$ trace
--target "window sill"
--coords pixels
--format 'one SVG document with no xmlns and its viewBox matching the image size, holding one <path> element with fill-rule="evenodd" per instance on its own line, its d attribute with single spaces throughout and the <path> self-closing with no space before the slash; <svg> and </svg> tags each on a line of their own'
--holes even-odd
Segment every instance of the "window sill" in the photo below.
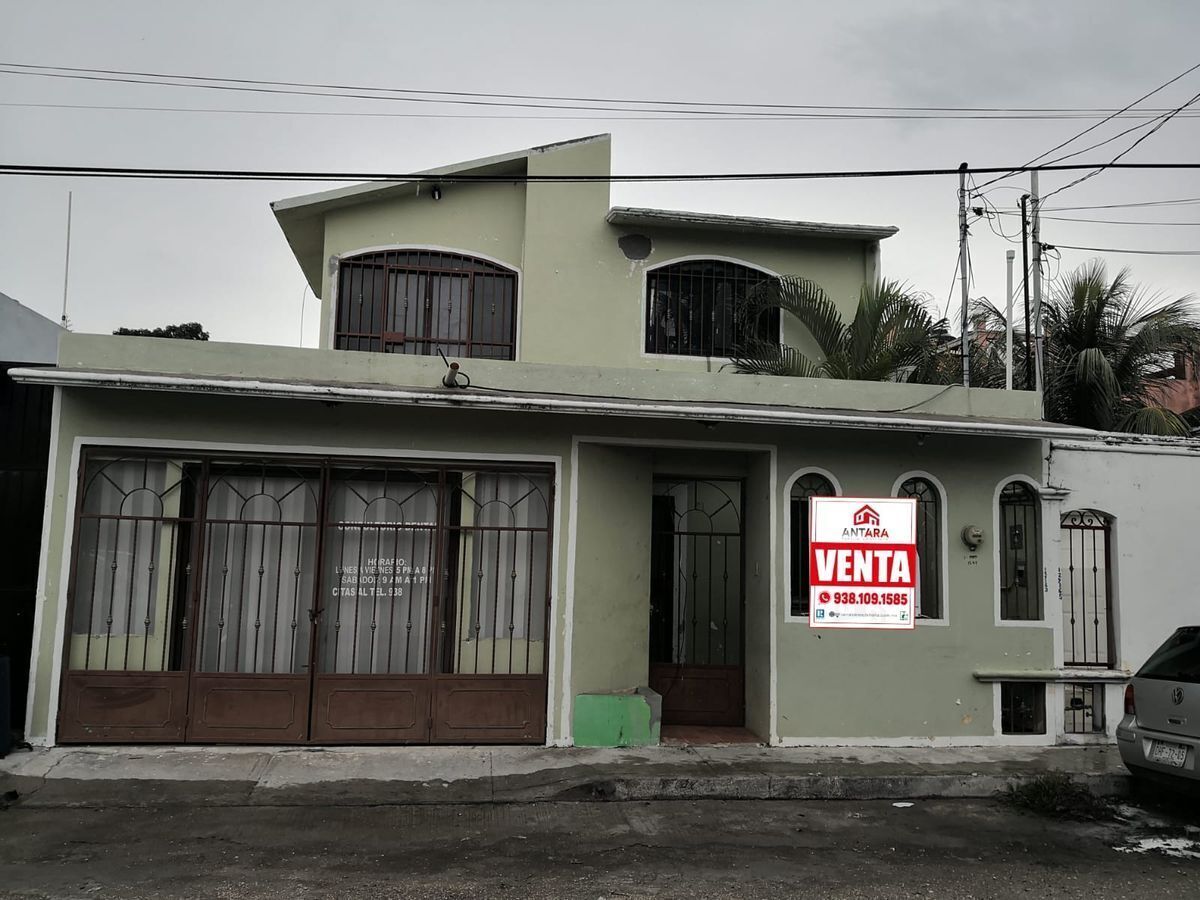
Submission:
<svg viewBox="0 0 1200 900">
<path fill-rule="evenodd" d="M 1094 669 L 1062 668 L 1064 669 L 1024 670 L 982 670 L 973 672 L 973 677 L 978 681 L 987 683 L 998 682 L 1046 682 L 1055 683 L 1074 682 L 1097 683 L 1123 683 L 1133 676 L 1128 670 L 1106 669 Z"/>
</svg>

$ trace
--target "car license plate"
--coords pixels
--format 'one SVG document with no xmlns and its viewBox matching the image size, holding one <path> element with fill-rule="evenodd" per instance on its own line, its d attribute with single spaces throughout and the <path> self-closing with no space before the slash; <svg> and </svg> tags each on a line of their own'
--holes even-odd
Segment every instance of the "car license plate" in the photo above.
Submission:
<svg viewBox="0 0 1200 900">
<path fill-rule="evenodd" d="M 1156 740 L 1152 740 L 1149 756 L 1150 761 L 1176 768 L 1181 768 L 1185 765 L 1187 750 L 1186 745 Z"/>
</svg>

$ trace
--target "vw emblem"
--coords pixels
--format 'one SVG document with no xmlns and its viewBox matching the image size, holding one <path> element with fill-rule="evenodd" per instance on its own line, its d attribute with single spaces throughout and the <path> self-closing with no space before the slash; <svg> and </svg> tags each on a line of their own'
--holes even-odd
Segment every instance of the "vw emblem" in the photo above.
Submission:
<svg viewBox="0 0 1200 900">
<path fill-rule="evenodd" d="M 1174 687 L 1171 693 L 1172 702 L 1176 705 L 1181 705 L 1184 698 L 1184 693 L 1182 687 Z"/>
</svg>

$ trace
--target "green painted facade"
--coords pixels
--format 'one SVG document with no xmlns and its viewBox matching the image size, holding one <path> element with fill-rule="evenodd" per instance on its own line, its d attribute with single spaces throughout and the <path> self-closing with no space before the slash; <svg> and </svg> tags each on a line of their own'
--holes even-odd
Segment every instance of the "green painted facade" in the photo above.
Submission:
<svg viewBox="0 0 1200 900">
<path fill-rule="evenodd" d="M 998 741 L 994 686 L 975 680 L 974 671 L 1055 668 L 1054 631 L 1047 622 L 999 623 L 993 526 L 998 487 L 1013 476 L 1042 480 L 1042 442 L 1035 438 L 947 434 L 900 421 L 864 428 L 745 424 L 702 415 L 690 420 L 231 396 L 216 388 L 173 391 L 60 387 L 32 689 L 30 735 L 38 743 L 52 740 L 64 630 L 63 617 L 79 447 L 109 445 L 397 458 L 527 460 L 555 465 L 547 742 L 556 743 L 646 742 L 657 728 L 633 699 L 648 680 L 651 491 L 655 475 L 739 478 L 744 484 L 744 640 L 746 725 L 766 742 Z M 615 243 L 623 230 L 607 224 L 607 185 L 448 184 L 439 202 L 407 185 L 341 199 L 320 213 L 319 233 L 296 213 L 277 210 L 308 278 L 318 278 L 328 323 L 336 257 L 376 246 L 441 246 L 498 259 L 520 271 L 520 336 L 517 362 L 462 361 L 474 383 L 498 392 L 680 402 L 957 416 L 1004 424 L 1038 418 L 1038 397 L 1022 392 L 729 375 L 706 360 L 649 358 L 641 354 L 641 302 L 646 268 L 682 256 L 723 256 L 820 281 L 848 310 L 877 253 L 871 242 L 665 229 L 653 233 L 654 253 L 644 263 L 627 260 Z M 944 487 L 945 576 L 944 617 L 907 632 L 819 631 L 789 614 L 789 489 L 796 475 L 814 468 L 830 473 L 846 496 L 889 496 L 902 475 L 925 472 Z M 253 380 L 261 386 L 296 384 L 437 389 L 445 365 L 437 358 L 66 334 L 58 365 L 67 372 L 99 372 Z M 600 138 L 488 164 L 511 172 L 608 172 L 608 139 Z M 973 554 L 957 539 L 966 524 L 984 528 L 985 545 Z M 786 339 L 803 343 L 791 322 Z"/>
</svg>

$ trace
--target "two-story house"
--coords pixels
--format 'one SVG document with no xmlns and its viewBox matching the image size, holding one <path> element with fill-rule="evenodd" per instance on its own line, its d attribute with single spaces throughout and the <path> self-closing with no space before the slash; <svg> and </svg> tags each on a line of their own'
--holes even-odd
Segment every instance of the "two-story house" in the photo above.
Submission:
<svg viewBox="0 0 1200 900">
<path fill-rule="evenodd" d="M 851 315 L 862 284 L 879 277 L 879 245 L 897 229 L 609 207 L 610 138 L 599 136 L 446 167 L 420 183 L 374 183 L 276 202 L 273 212 L 322 308 L 319 350 L 67 334 L 56 368 L 21 376 L 55 388 L 52 459 L 28 720 L 34 742 L 507 743 L 619 743 L 652 739 L 660 711 L 664 725 L 743 726 L 769 744 L 1054 742 L 1058 728 L 1045 683 L 1022 680 L 1021 672 L 1053 670 L 1062 657 L 1057 578 L 1057 496 L 1043 490 L 1043 438 L 1087 438 L 1087 433 L 1042 422 L 1036 394 L 937 386 L 734 375 L 726 364 L 736 337 L 738 305 L 752 286 L 778 273 L 813 278 Z M 917 498 L 920 620 L 911 632 L 824 631 L 808 627 L 807 499 L 824 495 Z M 760 327 L 796 346 L 812 340 L 787 315 Z M 978 547 L 959 539 L 969 525 L 984 535 Z"/>
</svg>

